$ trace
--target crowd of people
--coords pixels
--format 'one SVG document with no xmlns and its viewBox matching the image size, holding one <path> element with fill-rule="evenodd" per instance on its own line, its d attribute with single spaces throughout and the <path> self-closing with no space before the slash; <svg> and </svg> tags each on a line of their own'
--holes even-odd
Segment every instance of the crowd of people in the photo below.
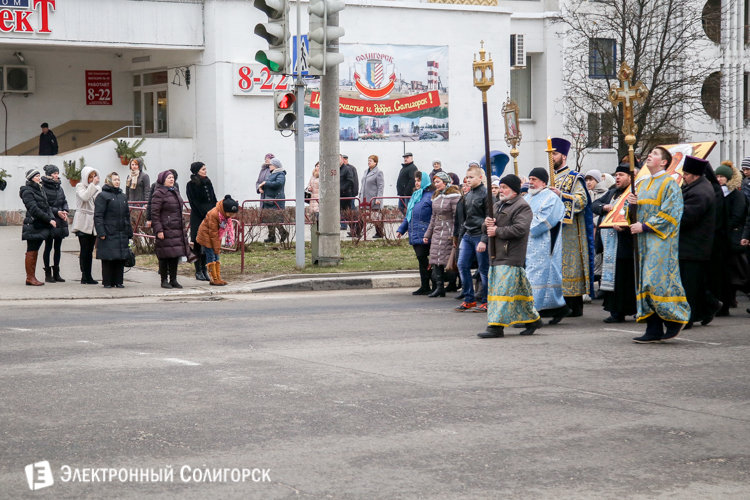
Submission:
<svg viewBox="0 0 750 500">
<path fill-rule="evenodd" d="M 223 242 L 234 246 L 234 232 L 232 220 L 239 212 L 239 203 L 228 195 L 218 201 L 204 163 L 196 162 L 191 165 L 191 178 L 187 185 L 187 195 L 190 206 L 190 232 L 186 228 L 183 218 L 184 203 L 177 181 L 177 172 L 173 170 L 162 171 L 153 185 L 145 172 L 143 159 L 132 159 L 123 191 L 119 174 L 114 171 L 105 177 L 104 185 L 100 187 L 100 173 L 92 167 L 82 169 L 81 180 L 76 186 L 76 209 L 70 229 L 79 239 L 80 284 L 98 285 L 92 274 L 94 255 L 101 263 L 103 288 L 124 288 L 124 268 L 136 264 L 132 248 L 133 231 L 130 203 L 145 205 L 147 224 L 153 231 L 155 252 L 158 260 L 162 289 L 184 288 L 176 279 L 179 261 L 194 263 L 196 279 L 218 286 L 228 284 L 221 277 L 220 255 Z M 43 175 L 37 168 L 26 171 L 26 182 L 19 192 L 26 209 L 21 239 L 28 243 L 25 258 L 26 285 L 35 286 L 66 281 L 60 276 L 61 241 L 69 235 L 69 206 L 60 184 L 58 166 L 46 165 Z M 36 279 L 36 268 L 42 243 L 46 246 L 43 255 L 45 283 Z M 52 264 L 49 259 L 54 249 Z"/>
<path fill-rule="evenodd" d="M 487 180 L 482 167 L 470 164 L 460 190 L 455 175 L 443 172 L 441 163 L 433 163 L 434 171 L 414 173 L 415 186 L 397 236 L 408 234 L 420 268 L 421 286 L 412 294 L 443 298 L 452 285 L 451 270 L 457 269 L 462 290 L 455 298 L 463 301 L 456 311 L 487 312 L 488 327 L 477 335 L 482 338 L 504 337 L 507 326 L 521 329 L 520 335 L 531 335 L 544 324 L 541 318 L 550 318 L 548 324 L 557 325 L 566 317 L 580 317 L 592 297 L 602 298 L 607 323 L 622 323 L 632 316 L 647 327 L 644 335 L 632 339 L 637 343 L 657 343 L 677 337 L 682 329 L 710 323 L 715 317 L 730 315 L 729 308 L 737 307 L 736 292 L 750 292 L 750 212 L 750 156 L 742 161 L 742 173 L 728 161 L 714 170 L 707 160 L 686 156 L 682 175 L 674 171 L 673 157 L 665 148 L 655 147 L 643 163 L 638 158 L 635 173 L 639 180 L 633 193 L 630 164 L 624 161 L 616 167 L 614 176 L 593 169 L 581 175 L 566 164 L 571 142 L 556 137 L 553 141 L 554 173 L 545 168 L 534 168 L 527 178 L 511 175 L 490 179 L 493 199 L 493 217 L 487 217 Z M 601 225 L 614 210 L 622 215 L 616 223 Z M 641 167 L 648 171 L 638 176 Z"/>
<path fill-rule="evenodd" d="M 407 235 L 418 262 L 420 286 L 413 294 L 435 298 L 459 291 L 456 311 L 487 313 L 488 326 L 481 338 L 502 337 L 507 326 L 523 327 L 522 335 L 532 335 L 549 318 L 548 324 L 557 325 L 566 317 L 582 317 L 585 303 L 596 297 L 603 299 L 607 323 L 622 323 L 632 316 L 647 324 L 646 334 L 633 340 L 642 344 L 672 339 L 684 328 L 709 324 L 715 317 L 729 315 L 738 291 L 750 293 L 748 255 L 750 248 L 750 156 L 742 162 L 741 171 L 726 161 L 714 170 L 707 160 L 686 156 L 680 173 L 675 172 L 671 153 L 657 146 L 635 168 L 648 171 L 633 178 L 628 161 L 617 165 L 613 176 L 594 169 L 582 174 L 567 166 L 570 142 L 554 138 L 553 170 L 535 167 L 526 178 L 510 175 L 488 178 L 480 164 L 470 163 L 462 181 L 434 158 L 430 172 L 419 171 L 411 153 L 406 153 L 396 184 L 403 220 L 395 235 Z M 29 170 L 20 194 L 27 211 L 21 237 L 27 242 L 26 285 L 40 286 L 35 270 L 42 243 L 45 283 L 65 282 L 60 273 L 61 242 L 72 231 L 79 239 L 81 284 L 98 285 L 92 274 L 94 255 L 102 264 L 102 286 L 122 288 L 125 263 L 135 260 L 131 249 L 133 234 L 129 203 L 145 203 L 147 224 L 153 231 L 162 288 L 183 288 L 176 278 L 179 261 L 193 262 L 196 279 L 222 286 L 220 257 L 223 241 L 233 245 L 233 222 L 240 205 L 228 195 L 218 201 L 205 164 L 193 163 L 186 191 L 190 209 L 189 232 L 182 217 L 184 204 L 175 170 L 164 170 L 152 185 L 142 159 L 133 159 L 123 188 L 118 173 L 107 174 L 102 187 L 98 170 L 86 166 L 76 190 L 76 213 L 69 225 L 69 207 L 60 183 L 60 170 L 54 165 Z M 340 160 L 342 222 L 356 199 L 375 223 L 376 238 L 384 235 L 378 214 L 383 208 L 384 176 L 373 154 L 361 178 L 344 154 Z M 268 230 L 267 243 L 289 238 L 283 224 L 286 172 L 280 160 L 268 153 L 256 184 Z M 310 215 L 319 212 L 320 170 L 317 163 L 306 190 Z M 352 238 L 363 230 L 357 222 L 348 225 Z M 602 223 L 617 211 L 621 216 L 616 223 Z M 488 217 L 488 202 L 493 204 L 493 217 Z"/>
</svg>

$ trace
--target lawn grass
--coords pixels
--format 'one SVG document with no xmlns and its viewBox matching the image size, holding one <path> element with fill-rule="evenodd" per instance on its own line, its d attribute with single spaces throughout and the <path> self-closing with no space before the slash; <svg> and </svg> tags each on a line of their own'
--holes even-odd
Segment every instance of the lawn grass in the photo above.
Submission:
<svg viewBox="0 0 750 500">
<path fill-rule="evenodd" d="M 306 242 L 306 267 L 302 271 L 295 268 L 295 249 L 285 250 L 274 244 L 253 243 L 246 246 L 244 275 L 240 273 L 240 253 L 221 253 L 222 277 L 246 280 L 251 280 L 286 274 L 317 273 L 334 273 L 403 270 L 417 270 L 417 262 L 412 247 L 404 242 L 399 245 L 387 245 L 382 242 L 360 242 L 356 245 L 348 241 L 341 241 L 342 264 L 337 267 L 319 267 L 311 265 L 310 243 Z M 137 266 L 157 270 L 158 262 L 155 255 L 138 255 Z M 180 268 L 180 274 L 189 275 L 194 272 L 192 265 L 182 264 Z"/>
</svg>

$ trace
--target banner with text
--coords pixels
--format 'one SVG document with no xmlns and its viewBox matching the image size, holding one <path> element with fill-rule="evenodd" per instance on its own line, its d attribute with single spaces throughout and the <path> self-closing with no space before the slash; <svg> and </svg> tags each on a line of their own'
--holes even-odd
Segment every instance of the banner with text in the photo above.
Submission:
<svg viewBox="0 0 750 500">
<path fill-rule="evenodd" d="M 449 139 L 448 110 L 448 46 L 424 46 L 341 44 L 340 51 L 346 58 L 339 68 L 340 116 L 340 141 L 444 141 Z M 319 140 L 320 104 L 319 80 L 308 80 L 308 88 L 305 98 L 305 139 L 315 141 Z"/>
</svg>

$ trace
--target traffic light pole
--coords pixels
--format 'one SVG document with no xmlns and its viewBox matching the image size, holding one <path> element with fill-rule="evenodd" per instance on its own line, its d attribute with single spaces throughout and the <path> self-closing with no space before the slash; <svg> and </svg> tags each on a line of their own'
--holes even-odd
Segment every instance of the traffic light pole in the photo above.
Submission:
<svg viewBox="0 0 750 500">
<path fill-rule="evenodd" d="M 302 270 L 305 266 L 305 223 L 304 210 L 305 206 L 304 199 L 304 94 L 304 84 L 302 76 L 302 51 L 301 0 L 296 0 L 297 30 L 297 53 L 296 70 L 297 76 L 295 85 L 296 95 L 296 113 L 295 140 L 296 144 L 295 155 L 296 202 L 295 200 L 296 267 Z"/>
<path fill-rule="evenodd" d="M 319 227 L 319 265 L 323 267 L 339 266 L 341 259 L 340 236 L 340 193 L 339 174 L 340 170 L 339 147 L 339 74 L 338 64 L 326 68 L 326 74 L 321 77 L 320 94 L 321 98 L 320 113 L 320 180 Z M 339 22 L 339 13 L 333 13 L 328 16 L 328 26 L 338 27 Z M 328 49 L 328 53 L 338 53 L 338 47 Z"/>
</svg>

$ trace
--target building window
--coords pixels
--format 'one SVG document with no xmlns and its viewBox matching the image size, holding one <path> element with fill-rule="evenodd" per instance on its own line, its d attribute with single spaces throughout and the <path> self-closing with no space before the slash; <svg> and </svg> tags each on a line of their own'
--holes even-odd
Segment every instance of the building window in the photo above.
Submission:
<svg viewBox="0 0 750 500">
<path fill-rule="evenodd" d="M 743 78 L 743 117 L 745 121 L 750 120 L 750 73 L 744 73 Z"/>
<path fill-rule="evenodd" d="M 707 37 L 716 44 L 721 44 L 721 24 L 722 4 L 721 0 L 708 0 L 705 5 L 702 14 L 702 26 Z"/>
<path fill-rule="evenodd" d="M 168 132 L 168 98 L 167 94 L 168 76 L 168 71 L 157 71 L 133 76 L 133 92 L 134 104 L 133 109 L 134 115 L 133 124 L 135 128 L 136 135 L 145 136 L 157 135 L 166 136 Z"/>
<path fill-rule="evenodd" d="M 701 98 L 704 109 L 709 116 L 716 120 L 720 120 L 721 116 L 721 72 L 714 72 L 706 78 L 701 90 Z"/>
<path fill-rule="evenodd" d="M 531 58 L 527 56 L 526 61 L 526 67 L 511 70 L 511 92 L 510 90 L 511 99 L 515 100 L 519 107 L 519 119 L 531 119 Z"/>
<path fill-rule="evenodd" d="M 602 149 L 611 149 L 615 148 L 615 123 L 614 116 L 609 113 L 588 113 L 588 140 L 586 146 L 587 148 Z"/>
<path fill-rule="evenodd" d="M 589 40 L 589 78 L 614 78 L 616 75 L 615 66 L 616 68 L 616 41 L 612 39 L 594 38 Z"/>
</svg>

